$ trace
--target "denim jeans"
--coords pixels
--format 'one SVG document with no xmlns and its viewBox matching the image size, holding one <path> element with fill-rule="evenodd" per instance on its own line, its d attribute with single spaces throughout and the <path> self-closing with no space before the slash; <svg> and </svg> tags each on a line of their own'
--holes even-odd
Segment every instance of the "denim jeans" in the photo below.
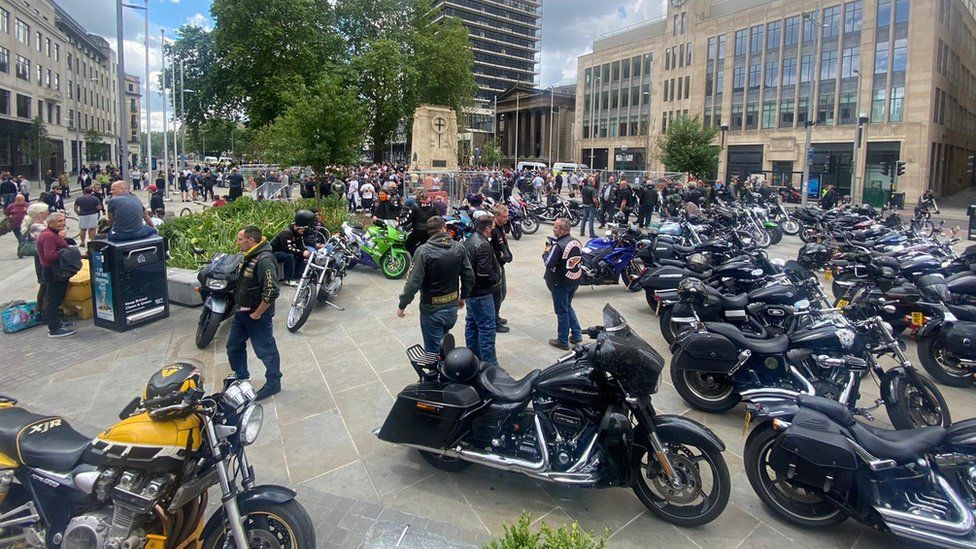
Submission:
<svg viewBox="0 0 976 549">
<path fill-rule="evenodd" d="M 557 317 L 557 339 L 562 343 L 568 343 L 568 338 L 571 333 L 573 338 L 578 340 L 582 338 L 581 328 L 578 321 L 576 314 L 572 306 L 572 301 L 579 285 L 570 285 L 572 286 L 550 287 L 554 310 Z"/>
<path fill-rule="evenodd" d="M 439 352 L 441 343 L 446 334 L 453 328 L 457 320 L 458 310 L 457 306 L 453 306 L 438 309 L 431 313 L 426 313 L 421 310 L 420 319 L 421 329 L 424 341 L 424 347 L 426 352 L 431 353 L 435 353 Z"/>
<path fill-rule="evenodd" d="M 498 365 L 495 347 L 495 317 L 494 298 L 491 293 L 483 296 L 469 297 L 466 301 L 465 344 L 482 362 Z"/>
<path fill-rule="evenodd" d="M 256 355 L 264 363 L 266 370 L 265 377 L 268 383 L 278 382 L 282 376 L 280 369 L 280 357 L 273 334 L 273 325 L 274 307 L 272 306 L 256 321 L 250 318 L 250 311 L 241 311 L 234 313 L 230 332 L 226 345 L 227 355 L 231 367 L 239 379 L 250 379 L 247 363 L 247 353 L 246 342 L 250 339 Z"/>
<path fill-rule="evenodd" d="M 500 318 L 500 308 L 507 295 L 507 283 L 505 270 L 503 266 L 501 269 L 501 283 L 494 289 L 493 294 L 494 307 L 496 320 L 497 325 L 497 319 Z"/>
<path fill-rule="evenodd" d="M 595 238 L 594 224 L 596 220 L 596 208 L 592 205 L 583 205 L 582 219 L 580 225 L 580 236 L 586 236 L 587 223 L 589 227 L 589 238 Z"/>
</svg>

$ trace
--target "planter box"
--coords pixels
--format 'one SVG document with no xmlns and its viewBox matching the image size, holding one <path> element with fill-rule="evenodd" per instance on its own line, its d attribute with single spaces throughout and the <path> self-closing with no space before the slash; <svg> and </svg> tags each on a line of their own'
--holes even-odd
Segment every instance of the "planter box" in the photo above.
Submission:
<svg viewBox="0 0 976 549">
<path fill-rule="evenodd" d="M 167 281 L 169 297 L 169 301 L 176 304 L 193 307 L 202 305 L 202 300 L 200 294 L 197 290 L 199 283 L 197 279 L 197 271 L 186 269 L 167 267 Z"/>
</svg>

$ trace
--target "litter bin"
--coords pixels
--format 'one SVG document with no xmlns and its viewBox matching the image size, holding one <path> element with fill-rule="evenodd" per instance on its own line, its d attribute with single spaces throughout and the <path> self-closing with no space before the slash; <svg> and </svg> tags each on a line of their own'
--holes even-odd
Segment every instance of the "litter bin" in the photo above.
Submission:
<svg viewBox="0 0 976 549">
<path fill-rule="evenodd" d="M 88 246 L 95 325 L 117 331 L 122 332 L 169 316 L 169 309 L 166 273 L 166 247 L 163 238 L 155 236 L 132 241 L 114 242 L 102 240 L 91 241 Z"/>
<path fill-rule="evenodd" d="M 976 240 L 976 205 L 971 205 L 968 207 L 967 214 L 969 219 L 968 236 L 968 240 Z"/>
<path fill-rule="evenodd" d="M 905 192 L 898 192 L 896 193 L 891 193 L 891 195 L 889 204 L 892 209 L 901 210 L 905 208 Z"/>
</svg>

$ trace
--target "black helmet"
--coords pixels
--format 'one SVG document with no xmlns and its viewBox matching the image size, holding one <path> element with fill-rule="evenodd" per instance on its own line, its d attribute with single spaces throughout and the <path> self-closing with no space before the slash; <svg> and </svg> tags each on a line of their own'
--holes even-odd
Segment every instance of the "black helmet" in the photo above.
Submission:
<svg viewBox="0 0 976 549">
<path fill-rule="evenodd" d="M 309 210 L 300 210 L 296 212 L 294 219 L 294 225 L 298 226 L 307 227 L 312 226 L 315 221 L 315 213 Z"/>
<path fill-rule="evenodd" d="M 703 304 L 707 302 L 708 296 L 708 291 L 703 281 L 697 278 L 691 277 L 686 277 L 680 281 L 677 289 L 680 301 L 688 303 L 699 304 Z"/>
<path fill-rule="evenodd" d="M 798 254 L 797 261 L 802 267 L 812 270 L 825 267 L 830 258 L 830 254 L 827 248 L 821 244 L 812 242 L 804 245 L 800 250 Z"/>
<path fill-rule="evenodd" d="M 699 273 L 705 272 L 709 267 L 708 261 L 702 253 L 694 253 L 689 255 L 686 261 L 686 265 L 688 269 Z"/>
<path fill-rule="evenodd" d="M 204 380 L 198 364 L 192 361 L 181 361 L 166 365 L 151 376 L 146 387 L 144 397 L 147 409 L 152 413 L 154 409 L 167 407 L 177 404 L 187 403 L 186 394 L 192 392 L 202 392 Z M 174 414 L 179 414 L 181 410 L 173 410 Z"/>
<path fill-rule="evenodd" d="M 451 350 L 444 359 L 440 368 L 440 373 L 446 378 L 451 381 L 459 383 L 466 383 L 472 380 L 478 373 L 480 369 L 480 362 L 470 349 L 461 347 Z"/>
</svg>

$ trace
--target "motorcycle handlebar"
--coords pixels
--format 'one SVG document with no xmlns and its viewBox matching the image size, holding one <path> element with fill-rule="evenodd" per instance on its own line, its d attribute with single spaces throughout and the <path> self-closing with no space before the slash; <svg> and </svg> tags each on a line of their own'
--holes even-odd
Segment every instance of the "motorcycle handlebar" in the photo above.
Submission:
<svg viewBox="0 0 976 549">
<path fill-rule="evenodd" d="M 596 339 L 604 330 L 604 326 L 593 326 L 587 328 L 583 330 L 586 335 L 592 339 Z"/>
</svg>

